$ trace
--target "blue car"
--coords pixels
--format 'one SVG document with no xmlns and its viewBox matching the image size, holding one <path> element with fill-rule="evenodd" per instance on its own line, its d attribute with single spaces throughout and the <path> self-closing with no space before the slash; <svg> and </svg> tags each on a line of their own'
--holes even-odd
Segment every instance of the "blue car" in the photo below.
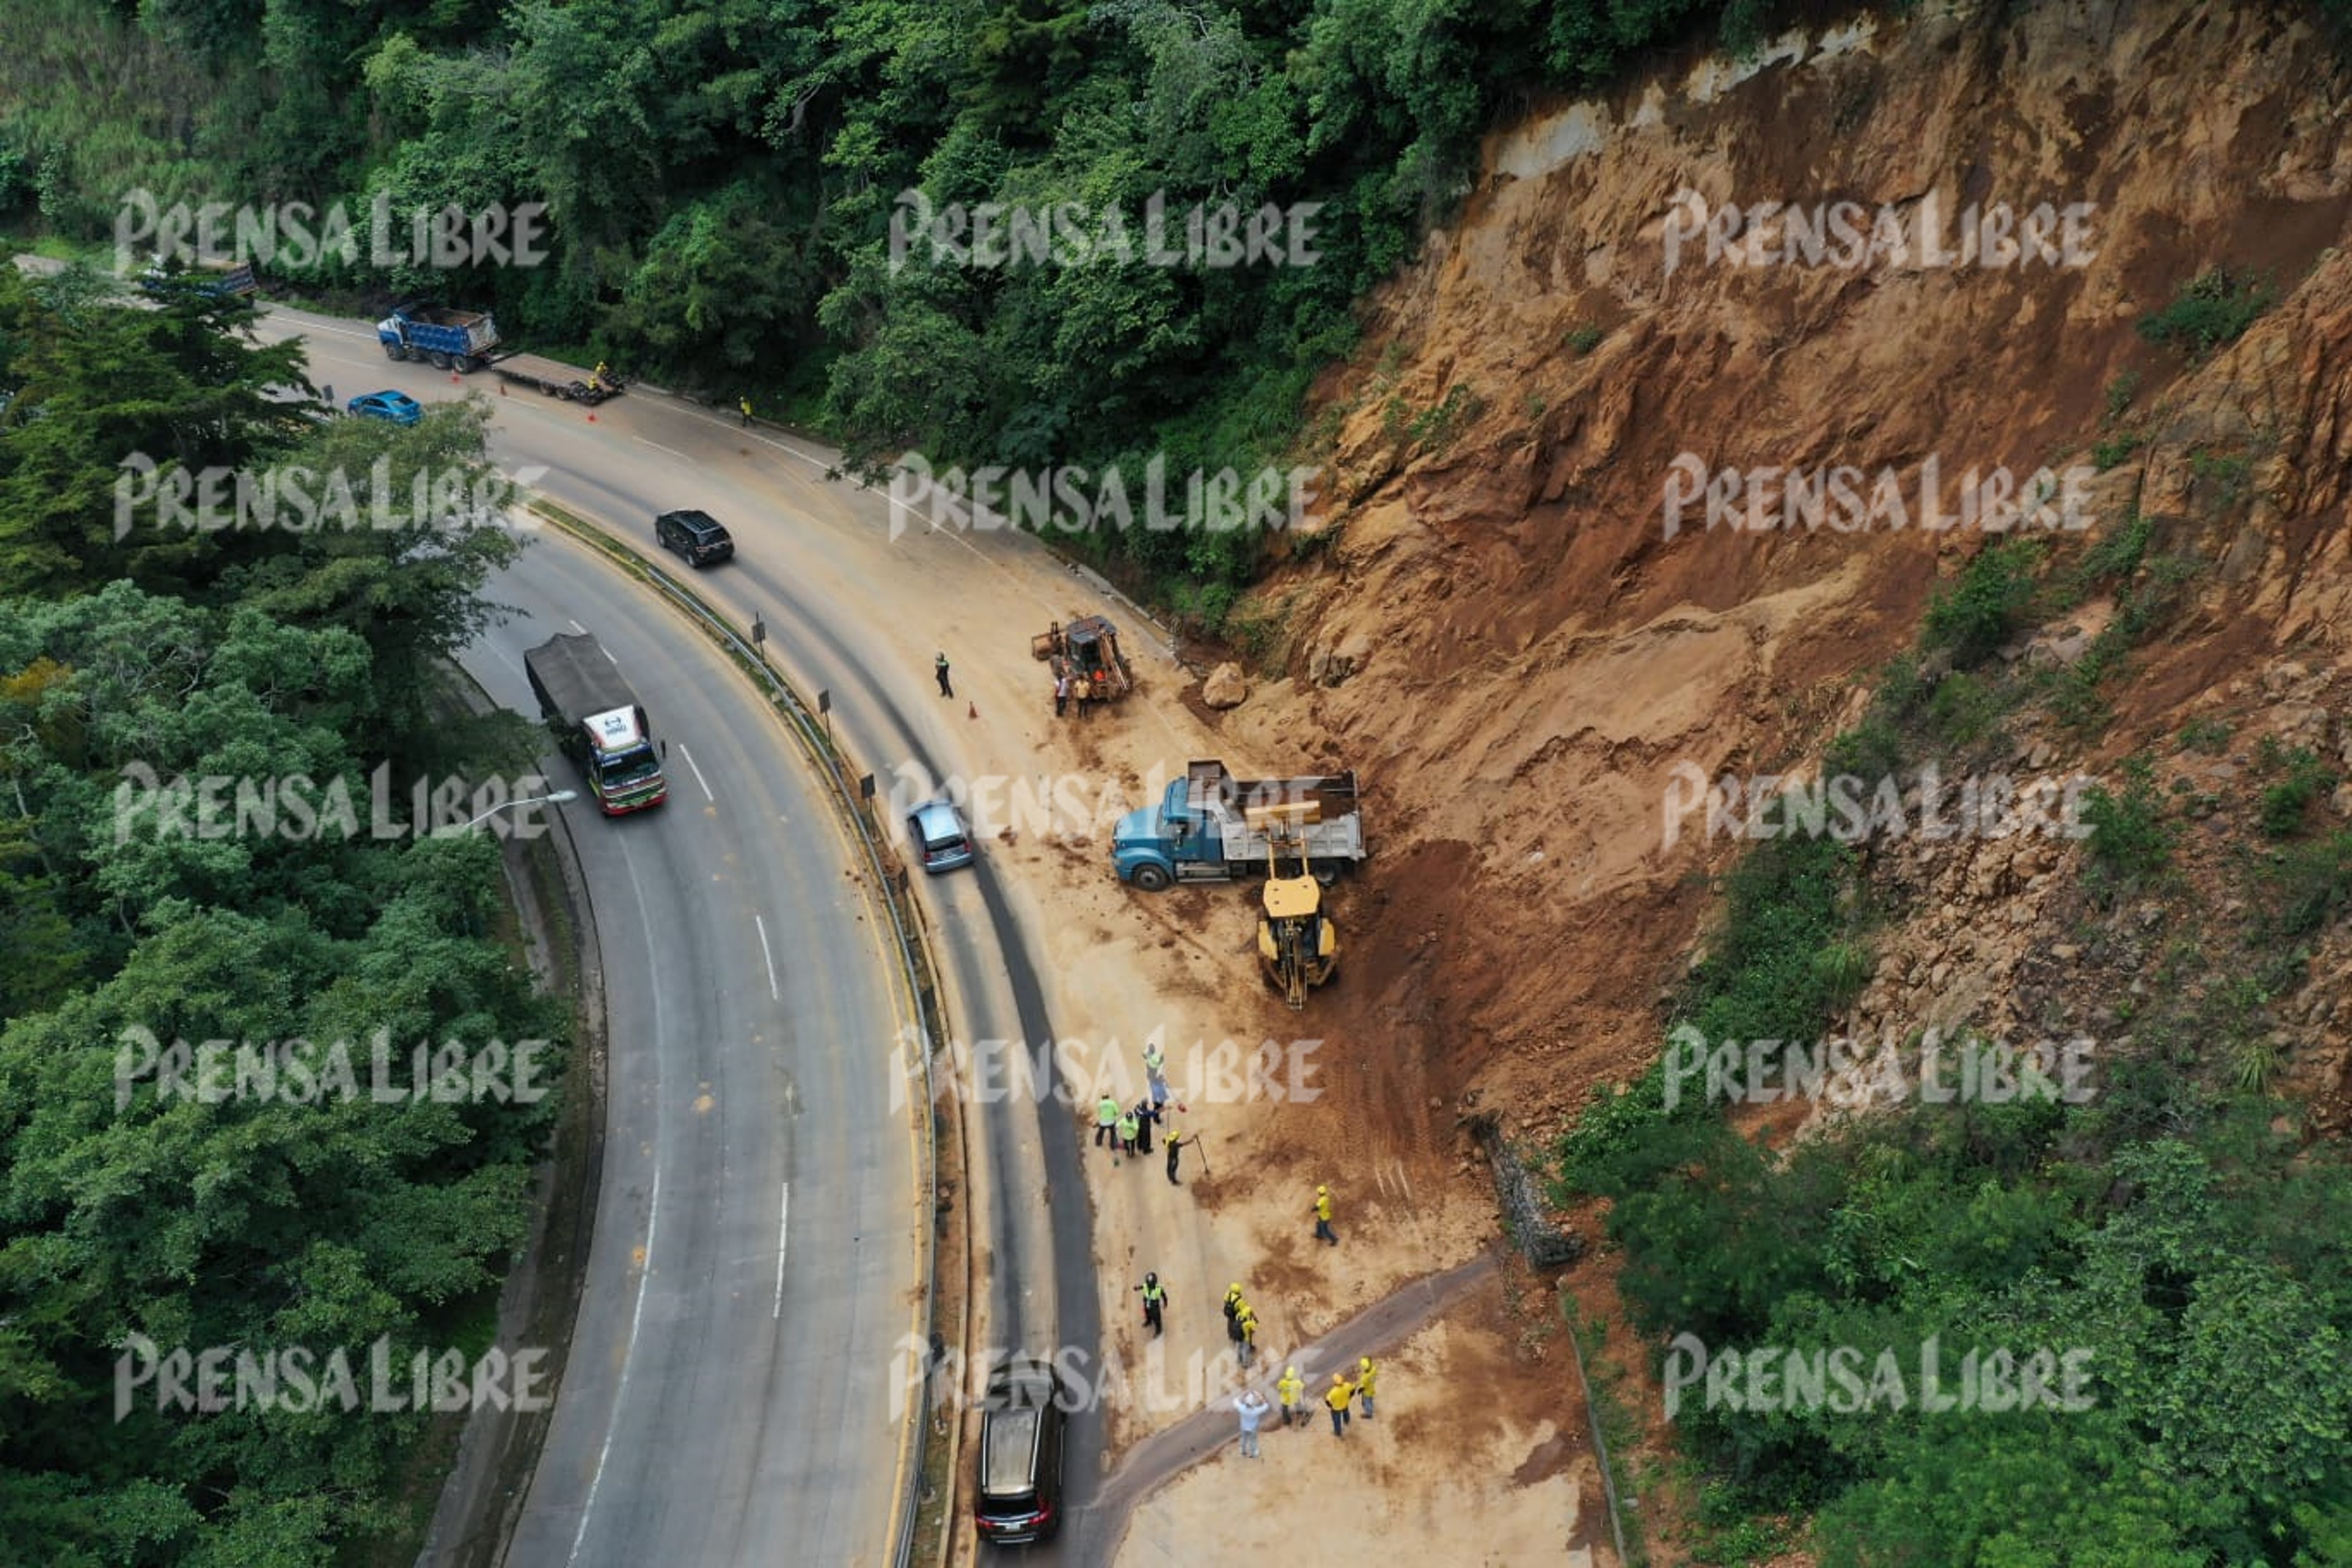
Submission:
<svg viewBox="0 0 2352 1568">
<path fill-rule="evenodd" d="M 403 426 L 415 425 L 420 422 L 423 413 L 421 403 L 402 392 L 387 390 L 360 395 L 351 399 L 346 405 L 346 413 L 354 416 L 383 420 Z"/>
</svg>

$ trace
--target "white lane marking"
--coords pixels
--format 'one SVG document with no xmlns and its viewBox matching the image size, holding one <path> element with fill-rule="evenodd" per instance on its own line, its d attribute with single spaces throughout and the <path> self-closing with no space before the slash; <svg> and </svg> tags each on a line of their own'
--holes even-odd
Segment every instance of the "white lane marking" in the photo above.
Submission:
<svg viewBox="0 0 2352 1568">
<path fill-rule="evenodd" d="M 673 448 L 640 436 L 632 437 L 641 444 L 688 462 L 695 461 L 684 453 Z"/>
<path fill-rule="evenodd" d="M 715 803 L 715 796 L 701 774 L 690 753 L 685 743 L 681 741 L 680 749 L 702 789 L 708 801 Z"/>
<path fill-rule="evenodd" d="M 765 929 L 763 917 L 755 914 L 755 922 L 766 966 L 772 1000 L 781 1000 L 777 977 L 772 952 Z"/>
<path fill-rule="evenodd" d="M 626 1393 L 654 1261 L 654 1244 L 658 1220 L 662 1163 L 657 1152 L 649 1198 L 644 1264 L 632 1312 L 622 1369 L 606 1429 L 567 1565 L 576 1563 L 584 1543 Z M 635 894 L 645 952 L 655 952 L 655 938 L 635 864 L 625 852 L 623 856 Z M 650 987 L 656 1045 L 667 1039 L 660 985 Z M 661 1054 L 656 1050 L 652 1059 L 658 1062 Z"/>
<path fill-rule="evenodd" d="M 774 1305 L 771 1319 L 781 1320 L 781 1300 L 784 1279 L 786 1239 L 789 1206 L 789 1180 L 782 1184 L 780 1208 L 778 1255 Z"/>
</svg>

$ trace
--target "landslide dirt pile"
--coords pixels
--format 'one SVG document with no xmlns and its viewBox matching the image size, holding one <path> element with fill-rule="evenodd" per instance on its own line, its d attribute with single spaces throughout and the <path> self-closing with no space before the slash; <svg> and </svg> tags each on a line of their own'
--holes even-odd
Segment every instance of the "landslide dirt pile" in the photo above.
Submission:
<svg viewBox="0 0 2352 1568">
<path fill-rule="evenodd" d="M 1913 641 L 1927 598 L 1988 540 L 1981 531 L 1709 531 L 1695 511 L 1666 538 L 1662 498 L 1674 466 L 1894 469 L 1913 498 L 1923 464 L 2032 473 L 2102 455 L 2077 534 L 2053 537 L 2059 556 L 2093 548 L 2138 508 L 2168 552 L 2201 564 L 2161 643 L 2132 650 L 2108 727 L 2086 738 L 2028 732 L 2012 764 L 2021 774 L 2102 768 L 2222 704 L 2239 726 L 2229 751 L 2171 767 L 2221 790 L 2260 734 L 2295 728 L 2349 770 L 2347 346 L 2352 340 L 2352 267 L 2336 253 L 2352 183 L 2345 88 L 2300 12 L 2095 4 L 1993 17 L 1853 24 L 1740 71 L 1679 66 L 1604 100 L 1572 104 L 1497 137 L 1461 218 L 1371 307 L 1362 353 L 1321 391 L 1330 519 L 1254 602 L 1280 676 L 1220 722 L 1271 756 L 1308 749 L 1361 768 L 1376 793 L 1376 876 L 1349 898 L 1351 949 L 1343 984 L 1315 1000 L 1321 1032 L 1375 1043 L 1321 1139 L 1451 1164 L 1465 1098 L 1522 1138 L 1563 1125 L 1595 1082 L 1631 1079 L 1661 1046 L 1660 1003 L 1710 902 L 1699 880 L 1740 846 L 1688 831 L 1668 849 L 1663 805 L 1678 764 L 1714 775 L 1788 771 L 1862 711 L 1856 683 Z M 1979 1005 L 2013 1014 L 2063 977 L 2052 963 L 2078 847 L 2031 842 L 1915 866 L 1916 917 L 1884 946 L 1854 1024 L 1908 1028 Z M 1921 206 L 2092 204 L 2088 265 L 2005 268 L 1736 265 L 1687 240 L 1666 272 L 1666 222 L 1688 191 L 1708 207 L 1850 200 L 1916 219 Z M 2200 364 L 2135 329 L 2215 265 L 2272 283 L 2277 300 L 2243 337 Z M 2091 603 L 2038 656 L 2078 656 L 2104 610 Z M 2305 1038 L 2328 1032 L 2320 1001 L 2286 1008 Z"/>
</svg>

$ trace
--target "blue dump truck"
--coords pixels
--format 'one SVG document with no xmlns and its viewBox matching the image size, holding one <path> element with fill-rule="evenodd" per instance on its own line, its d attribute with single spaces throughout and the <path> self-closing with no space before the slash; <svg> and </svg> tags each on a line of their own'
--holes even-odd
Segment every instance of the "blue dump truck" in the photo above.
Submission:
<svg viewBox="0 0 2352 1568">
<path fill-rule="evenodd" d="M 493 318 L 488 312 L 477 312 L 409 304 L 395 308 L 391 315 L 377 323 L 379 339 L 389 360 L 395 361 L 425 361 L 439 369 L 468 373 L 489 362 L 490 351 L 500 343 Z"/>
<path fill-rule="evenodd" d="M 1146 891 L 1158 891 L 1180 881 L 1221 881 L 1268 870 L 1272 851 L 1278 846 L 1287 860 L 1302 859 L 1318 882 L 1328 883 L 1367 858 L 1355 773 L 1264 780 L 1237 780 L 1220 760 L 1194 760 L 1184 777 L 1170 782 L 1160 804 L 1129 813 L 1118 821 L 1112 846 L 1113 863 L 1120 880 Z"/>
<path fill-rule="evenodd" d="M 191 268 L 173 270 L 159 261 L 146 267 L 138 279 L 138 287 L 148 294 L 160 297 L 179 290 L 226 302 L 252 304 L 260 289 L 254 267 L 248 264 L 205 261 Z"/>
</svg>

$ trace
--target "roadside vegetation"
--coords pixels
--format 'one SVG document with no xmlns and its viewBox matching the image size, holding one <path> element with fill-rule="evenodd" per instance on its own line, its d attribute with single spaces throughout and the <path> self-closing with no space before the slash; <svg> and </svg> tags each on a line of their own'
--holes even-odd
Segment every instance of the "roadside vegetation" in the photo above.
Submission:
<svg viewBox="0 0 2352 1568">
<path fill-rule="evenodd" d="M 383 766 L 391 819 L 406 821 L 415 779 L 524 772 L 540 747 L 525 721 L 456 719 L 434 703 L 435 668 L 484 621 L 476 591 L 517 546 L 504 531 L 419 528 L 406 508 L 416 473 L 481 470 L 483 410 L 445 407 L 407 431 L 356 420 L 320 423 L 267 391 L 300 382 L 291 348 L 251 348 L 194 298 L 156 311 L 117 310 L 0 267 L 0 1557 L 55 1568 L 289 1568 L 332 1563 L 416 1533 L 435 1498 L 410 1466 L 435 1417 L 325 1406 L 307 1412 L 166 1408 L 158 1384 L 121 1389 L 132 1335 L 169 1349 L 345 1352 L 366 1390 L 369 1346 L 478 1354 L 489 1345 L 496 1292 L 528 1218 L 528 1180 L 557 1105 L 467 1099 L 380 1103 L 370 1088 L 374 1036 L 385 1030 L 394 1092 L 410 1087 L 415 1047 L 546 1040 L 536 1086 L 558 1087 L 569 1019 L 538 997 L 507 941 L 497 844 L 488 835 L 376 839 L 370 776 Z M 383 460 L 392 528 L 201 532 L 116 521 L 114 488 L 132 451 L 172 471 L 298 465 L 364 476 Z M 137 804 L 146 778 L 346 780 L 358 832 L 169 832 Z M 167 1096 L 141 1044 L 352 1042 L 359 1094 L 207 1097 L 193 1068 Z"/>
<path fill-rule="evenodd" d="M 863 465 L 915 448 L 939 467 L 1133 465 L 1162 453 L 1170 471 L 1256 469 L 1291 449 L 1311 377 L 1355 343 L 1352 307 L 1466 191 L 1479 136 L 1541 92 L 1602 84 L 1651 47 L 1708 35 L 1748 42 L 1768 16 L 1760 0 L 854 0 L 780 10 L 763 0 L 392 0 L 365 7 L 320 1 L 150 0 L 137 25 L 86 0 L 20 0 L 0 26 L 0 228 L 108 248 L 124 192 L 148 188 L 159 201 L 342 204 L 360 220 L 379 193 L 399 209 L 547 203 L 552 245 L 544 267 L 437 275 L 362 265 L 263 271 L 310 296 L 425 294 L 495 309 L 512 340 L 608 358 L 624 370 L 817 424 Z M 1312 266 L 1179 268 L 1118 262 L 978 268 L 935 261 L 920 241 L 892 265 L 891 222 L 929 209 L 993 203 L 1123 214 L 1139 248 L 1149 202 L 1160 197 L 1175 248 L 1196 205 L 1304 207 Z M 1213 623 L 1256 567 L 1250 532 L 1135 532 L 1097 546 L 1124 578 Z"/>
<path fill-rule="evenodd" d="M 2352 1556 L 2352 1170 L 2339 1147 L 2305 1139 L 2300 1108 L 2271 1098 L 2280 1057 L 2268 1007 L 2299 987 L 2315 941 L 2352 902 L 2352 834 L 2310 827 L 2310 804 L 2333 778 L 2307 751 L 2265 750 L 2231 880 L 2245 918 L 2209 922 L 2178 879 L 2179 812 L 2137 757 L 2087 799 L 2082 960 L 2148 983 L 2105 990 L 2089 971 L 2069 985 L 2056 1035 L 2097 1037 L 2091 1095 L 1938 1104 L 1916 1096 L 1795 1143 L 1749 1135 L 1691 1078 L 1669 1102 L 1665 1058 L 1622 1093 L 1602 1092 L 1559 1147 L 1559 1201 L 1605 1200 L 1622 1297 L 1664 1383 L 1675 1335 L 1695 1335 L 1714 1353 L 1854 1346 L 1865 1385 L 1885 1353 L 1910 1380 L 1907 1405 L 1778 1398 L 1752 1409 L 1686 1386 L 1674 1425 L 1696 1562 L 1754 1561 L 1797 1518 L 1825 1568 L 1885 1564 L 2317 1568 Z M 2160 554 L 2154 528 L 2136 519 L 2068 572 L 2052 572 L 2024 546 L 1987 549 L 1933 604 L 1918 651 L 1895 661 L 1862 723 L 1830 746 L 1827 771 L 1871 774 L 2000 754 L 2002 724 L 2032 704 L 2094 733 L 2106 722 L 2099 694 L 2136 640 L 2160 627 L 2194 566 Z M 1820 1041 L 1836 1034 L 1875 933 L 1906 913 L 1852 851 L 1824 837 L 1759 842 L 1724 876 L 1721 923 L 1670 1017 L 1716 1040 Z M 2084 1352 L 2086 1408 L 1924 1413 L 1917 1373 L 1932 1343 L 1949 1396 L 1970 1352 Z M 1994 655 L 2048 612 L 2095 591 L 2115 597 L 2119 613 L 2077 664 L 2030 669 Z M 2218 749 L 2229 732 L 2209 720 L 2182 732 L 2181 748 Z M 2153 935 L 2140 900 L 2185 904 Z"/>
</svg>

